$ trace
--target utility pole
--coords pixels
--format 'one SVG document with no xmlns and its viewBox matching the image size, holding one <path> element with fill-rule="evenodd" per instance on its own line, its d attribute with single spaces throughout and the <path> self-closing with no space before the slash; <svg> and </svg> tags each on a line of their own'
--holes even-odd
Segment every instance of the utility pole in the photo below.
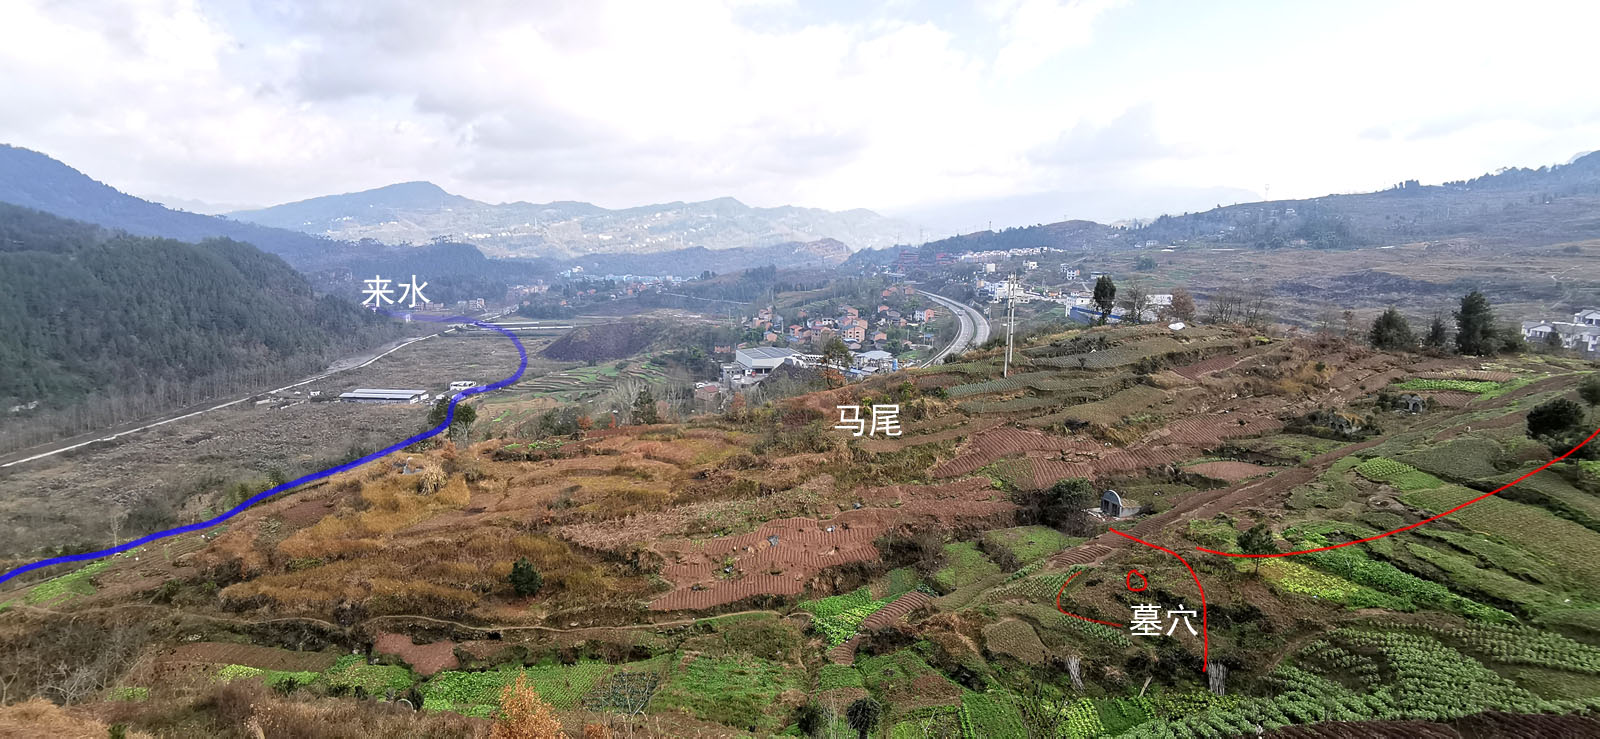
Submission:
<svg viewBox="0 0 1600 739">
<path fill-rule="evenodd" d="M 1003 377 L 1009 377 L 1009 368 L 1012 358 L 1016 295 L 1018 288 L 1017 276 L 1013 273 L 1008 276 L 1007 287 L 1007 297 L 1008 301 L 1007 316 L 1007 328 L 1006 347 L 1003 366 Z"/>
</svg>

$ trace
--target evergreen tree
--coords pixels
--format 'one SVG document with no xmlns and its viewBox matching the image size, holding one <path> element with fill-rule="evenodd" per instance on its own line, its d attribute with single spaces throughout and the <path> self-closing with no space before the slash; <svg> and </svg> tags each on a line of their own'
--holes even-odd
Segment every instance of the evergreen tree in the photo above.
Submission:
<svg viewBox="0 0 1600 739">
<path fill-rule="evenodd" d="M 1492 311 L 1487 299 L 1480 291 L 1474 290 L 1463 297 L 1460 308 L 1454 315 L 1457 324 L 1456 345 L 1459 352 L 1464 355 L 1481 356 L 1495 353 L 1501 346 L 1497 340 Z"/>
<path fill-rule="evenodd" d="M 1277 553 L 1277 548 L 1272 533 L 1266 523 L 1262 522 L 1255 525 L 1239 536 L 1238 543 L 1245 554 L 1270 554 Z M 1258 572 L 1261 558 L 1253 558 Z"/>
<path fill-rule="evenodd" d="M 527 558 L 523 557 L 514 564 L 508 579 L 516 595 L 520 597 L 530 597 L 536 595 L 542 588 L 542 576 Z"/>
<path fill-rule="evenodd" d="M 1094 287 L 1092 301 L 1101 314 L 1099 323 L 1103 325 L 1107 320 L 1115 304 L 1117 288 L 1114 282 L 1107 274 L 1098 278 Z"/>
<path fill-rule="evenodd" d="M 1585 418 L 1585 412 L 1578 403 L 1564 398 L 1558 398 L 1542 404 L 1529 411 L 1527 418 L 1528 435 L 1533 438 L 1556 436 L 1581 428 Z"/>
<path fill-rule="evenodd" d="M 1407 321 L 1394 307 L 1390 307 L 1375 320 L 1371 328 L 1369 336 L 1372 344 L 1375 348 L 1386 350 L 1401 350 L 1413 348 L 1415 340 Z"/>
<path fill-rule="evenodd" d="M 1571 459 L 1579 460 L 1590 459 L 1600 459 L 1600 445 L 1590 443 L 1577 448 L 1587 437 L 1591 427 L 1586 420 L 1584 408 L 1578 403 L 1565 398 L 1558 398 L 1540 405 L 1531 410 L 1527 417 L 1528 436 L 1544 444 L 1552 455 L 1562 455 L 1571 452 Z"/>
<path fill-rule="evenodd" d="M 428 416 L 427 425 L 431 428 L 444 422 L 449 416 L 450 396 L 442 396 L 437 399 Z M 456 408 L 452 422 L 452 428 L 464 428 L 469 427 L 476 421 L 476 411 L 474 407 L 464 403 L 459 403 Z"/>
<path fill-rule="evenodd" d="M 633 416 L 636 423 L 643 424 L 655 424 L 661 422 L 654 398 L 648 385 L 646 385 L 635 398 L 633 409 Z"/>
</svg>

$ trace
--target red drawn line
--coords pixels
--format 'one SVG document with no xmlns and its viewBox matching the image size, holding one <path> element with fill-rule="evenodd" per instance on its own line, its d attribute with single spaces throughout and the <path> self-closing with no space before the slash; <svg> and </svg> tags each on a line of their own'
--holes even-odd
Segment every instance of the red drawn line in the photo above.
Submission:
<svg viewBox="0 0 1600 739">
<path fill-rule="evenodd" d="M 1123 537 L 1152 548 L 1172 555 L 1185 565 L 1189 571 L 1200 594 L 1202 609 L 1202 628 L 1203 646 L 1202 669 L 1203 673 L 1207 671 L 1209 660 L 1209 635 L 1207 611 L 1205 592 L 1193 567 L 1182 557 L 1172 550 L 1156 545 L 1120 531 L 1112 527 L 1109 531 Z"/>
<path fill-rule="evenodd" d="M 1263 554 L 1249 554 L 1224 552 L 1196 546 L 1195 550 L 1227 557 L 1244 558 L 1266 558 L 1281 557 L 1325 551 L 1376 540 L 1419 527 L 1460 510 L 1482 500 L 1495 495 L 1520 483 L 1557 462 L 1564 460 L 1600 435 L 1599 428 L 1571 450 L 1503 486 L 1458 505 L 1446 511 L 1414 523 L 1378 535 L 1332 545 L 1299 551 Z"/>
<path fill-rule="evenodd" d="M 1070 582 L 1084 572 L 1081 570 L 1072 574 L 1062 585 L 1058 590 L 1056 597 L 1056 607 L 1062 614 L 1085 621 L 1118 628 L 1126 628 L 1125 624 L 1114 623 L 1095 619 L 1068 612 L 1063 609 L 1061 605 L 1061 597 L 1065 589 Z"/>
</svg>

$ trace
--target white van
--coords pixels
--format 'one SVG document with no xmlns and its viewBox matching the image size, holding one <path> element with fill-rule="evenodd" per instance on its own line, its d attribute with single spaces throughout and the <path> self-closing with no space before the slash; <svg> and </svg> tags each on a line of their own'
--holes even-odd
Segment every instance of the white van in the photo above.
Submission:
<svg viewBox="0 0 1600 739">
<path fill-rule="evenodd" d="M 475 387 L 477 383 L 474 381 L 456 381 L 449 384 L 449 390 L 451 393 Z"/>
</svg>

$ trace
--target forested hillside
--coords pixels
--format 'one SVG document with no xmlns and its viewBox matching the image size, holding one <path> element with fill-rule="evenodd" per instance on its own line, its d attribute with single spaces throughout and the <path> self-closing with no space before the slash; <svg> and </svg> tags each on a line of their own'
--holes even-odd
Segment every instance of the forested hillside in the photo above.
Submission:
<svg viewBox="0 0 1600 739">
<path fill-rule="evenodd" d="M 10 205 L 0 204 L 0 367 L 0 412 L 39 400 L 39 411 L 69 407 L 93 395 L 104 401 L 141 397 L 153 402 L 188 402 L 252 376 L 319 367 L 332 356 L 396 335 L 393 326 L 351 302 L 314 294 L 309 282 L 279 258 L 237 241 L 216 238 L 196 244 L 132 236 Z"/>
</svg>

